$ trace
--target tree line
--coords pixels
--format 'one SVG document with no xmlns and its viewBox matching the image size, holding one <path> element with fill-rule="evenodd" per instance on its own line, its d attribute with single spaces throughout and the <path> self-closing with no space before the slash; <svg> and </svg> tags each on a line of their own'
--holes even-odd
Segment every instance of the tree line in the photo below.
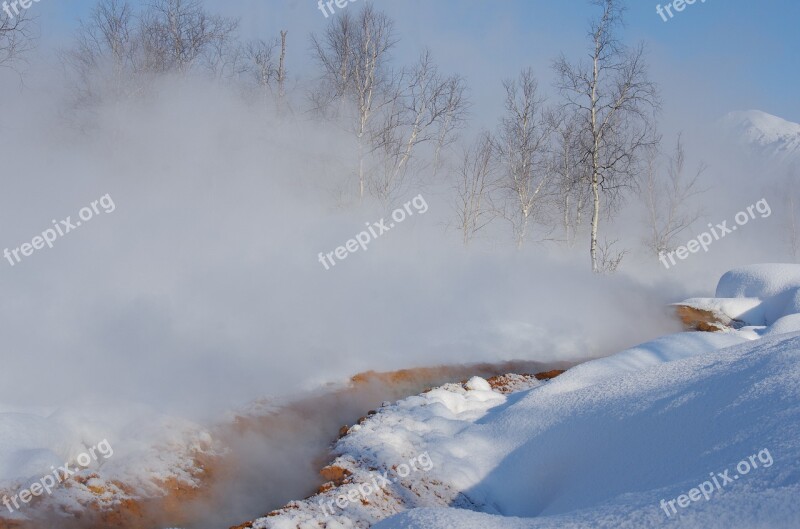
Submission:
<svg viewBox="0 0 800 529">
<path fill-rule="evenodd" d="M 209 13 L 200 0 L 154 0 L 137 11 L 126 0 L 99 0 L 77 29 L 72 45 L 62 51 L 75 107 L 84 108 L 147 94 L 157 77 L 200 75 L 239 86 L 253 99 L 274 108 L 279 119 L 297 119 L 300 113 L 336 123 L 352 138 L 357 155 L 347 191 L 354 203 L 373 198 L 387 203 L 420 183 L 446 181 L 452 190 L 453 222 L 466 246 L 491 224 L 504 221 L 517 245 L 546 240 L 572 245 L 584 237 L 593 272 L 614 272 L 626 252 L 615 250 L 614 241 L 602 236 L 605 225 L 634 193 L 640 193 L 648 211 L 648 247 L 656 253 L 672 248 L 676 237 L 700 215 L 687 209 L 687 199 L 702 191 L 699 182 L 703 167 L 688 176 L 680 138 L 673 153 L 662 156 L 656 120 L 661 104 L 658 87 L 649 77 L 644 45 L 628 46 L 618 38 L 625 10 L 621 0 L 590 0 L 596 12 L 587 33 L 585 53 L 579 61 L 560 55 L 551 62 L 556 81 L 550 96 L 544 94 L 531 67 L 502 83 L 506 103 L 494 129 L 481 131 L 466 140 L 471 105 L 465 79 L 456 73 L 442 71 L 430 50 L 423 49 L 412 64 L 398 64 L 393 55 L 399 41 L 393 20 L 369 3 L 338 12 L 320 34 L 311 35 L 309 45 L 317 76 L 302 85 L 289 87 L 286 53 L 289 37 L 285 30 L 273 38 L 242 41 L 238 36 L 238 20 Z M 29 42 L 29 20 L 0 18 L 0 66 L 13 64 Z"/>
</svg>

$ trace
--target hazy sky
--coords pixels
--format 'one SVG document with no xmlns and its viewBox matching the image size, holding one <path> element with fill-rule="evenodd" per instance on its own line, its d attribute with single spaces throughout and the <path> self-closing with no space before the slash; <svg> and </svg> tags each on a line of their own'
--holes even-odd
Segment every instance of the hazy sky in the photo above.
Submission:
<svg viewBox="0 0 800 529">
<path fill-rule="evenodd" d="M 663 85 L 666 121 L 677 120 L 673 127 L 682 128 L 682 116 L 713 120 L 730 110 L 756 108 L 800 123 L 800 100 L 795 96 L 800 77 L 796 53 L 800 46 L 800 34 L 796 29 L 800 14 L 800 2 L 789 0 L 746 1 L 742 0 L 699 0 L 665 23 L 656 12 L 656 1 L 628 1 L 626 39 L 630 42 L 641 39 L 648 43 L 654 77 Z M 426 0 L 375 0 L 375 4 L 394 18 L 402 41 L 397 53 L 412 58 L 424 44 L 430 47 L 444 68 L 468 77 L 478 118 L 491 122 L 501 103 L 500 80 L 515 75 L 523 66 L 533 66 L 544 85 L 549 84 L 549 63 L 561 51 L 574 58 L 582 51 L 587 20 L 594 11 L 586 0 Z M 325 19 L 314 0 L 205 0 L 210 10 L 242 19 L 241 32 L 246 36 L 272 38 L 281 29 L 289 29 L 289 68 L 296 74 L 303 74 L 308 58 L 308 33 L 321 30 L 332 18 Z M 80 17 L 86 15 L 95 0 L 42 1 L 31 8 L 40 19 L 44 38 L 59 40 L 69 35 Z M 133 0 L 132 4 L 144 4 L 147 0 Z"/>
</svg>

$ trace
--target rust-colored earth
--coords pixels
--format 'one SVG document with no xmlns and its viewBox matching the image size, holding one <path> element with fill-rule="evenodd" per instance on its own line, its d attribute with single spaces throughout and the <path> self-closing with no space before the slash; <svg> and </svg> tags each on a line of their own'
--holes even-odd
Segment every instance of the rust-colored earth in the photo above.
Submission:
<svg viewBox="0 0 800 529">
<path fill-rule="evenodd" d="M 208 524 L 211 518 L 222 527 L 263 516 L 265 512 L 285 506 L 290 500 L 310 496 L 327 484 L 343 480 L 346 475 L 336 475 L 336 468 L 326 466 L 330 459 L 328 447 L 368 410 L 379 407 L 383 401 L 394 401 L 449 382 L 464 381 L 473 376 L 480 376 L 502 385 L 501 375 L 508 373 L 538 373 L 524 376 L 544 380 L 558 375 L 572 364 L 562 363 L 519 362 L 428 367 L 387 372 L 370 371 L 353 376 L 350 386 L 304 398 L 263 411 L 239 416 L 214 430 L 214 437 L 229 449 L 225 455 L 214 457 L 199 453 L 195 459 L 196 472 L 193 477 L 199 487 L 175 480 L 159 483 L 165 493 L 162 497 L 124 500 L 110 508 L 92 503 L 79 513 L 39 513 L 40 519 L 22 522 L 0 518 L 0 529 L 149 529 L 167 527 L 190 528 Z M 284 466 L 271 461 L 254 464 L 254 454 L 276 450 L 291 463 L 296 484 L 287 486 Z M 255 486 L 263 493 L 254 505 L 231 505 L 231 498 L 240 498 Z M 132 491 L 124 484 L 115 482 L 114 486 L 132 495 Z M 108 491 L 90 489 L 98 498 Z M 299 439 L 309 446 L 296 448 Z M 243 479 L 246 474 L 262 482 Z M 235 527 L 242 529 L 251 526 L 246 523 Z M 79 486 L 68 481 L 63 486 Z"/>
<path fill-rule="evenodd" d="M 686 305 L 676 305 L 675 308 L 677 315 L 687 329 L 706 332 L 716 332 L 721 331 L 728 327 L 726 323 L 720 320 L 713 312 Z"/>
</svg>

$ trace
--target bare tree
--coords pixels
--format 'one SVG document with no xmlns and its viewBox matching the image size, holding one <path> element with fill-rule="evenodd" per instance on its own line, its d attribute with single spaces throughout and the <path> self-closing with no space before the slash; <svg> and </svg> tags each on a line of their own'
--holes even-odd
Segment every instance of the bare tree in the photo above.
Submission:
<svg viewBox="0 0 800 529">
<path fill-rule="evenodd" d="M 400 86 L 392 92 L 391 104 L 385 107 L 386 112 L 374 120 L 375 131 L 370 129 L 374 153 L 379 157 L 379 169 L 371 172 L 370 187 L 372 192 L 380 199 L 387 200 L 403 186 L 416 152 L 424 145 L 434 144 L 434 152 L 450 142 L 458 120 L 463 116 L 464 110 L 463 83 L 459 76 L 443 77 L 434 63 L 429 51 L 425 50 L 412 70 L 405 72 L 399 79 Z"/>
<path fill-rule="evenodd" d="M 357 140 L 359 162 L 357 171 L 359 191 L 358 196 L 363 199 L 367 184 L 366 158 L 371 149 L 370 135 L 373 129 L 382 130 L 383 126 L 374 126 L 373 120 L 379 115 L 382 108 L 395 102 L 399 85 L 388 64 L 390 51 L 396 43 L 393 22 L 383 14 L 375 10 L 372 4 L 366 4 L 355 17 L 346 11 L 328 28 L 322 37 L 312 36 L 312 44 L 317 61 L 323 70 L 318 89 L 311 96 L 317 110 L 326 115 L 339 116 L 342 112 Z"/>
<path fill-rule="evenodd" d="M 590 250 L 593 271 L 601 272 L 598 257 L 598 233 L 601 214 L 612 217 L 614 200 L 622 198 L 625 191 L 633 188 L 640 168 L 640 155 L 643 150 L 654 147 L 659 142 L 653 118 L 660 105 L 657 87 L 648 78 L 643 44 L 631 49 L 622 45 L 615 35 L 622 21 L 623 9 L 618 0 L 592 0 L 593 4 L 602 8 L 602 15 L 592 22 L 589 33 L 591 44 L 589 55 L 591 61 L 572 64 L 562 55 L 553 65 L 558 78 L 557 86 L 565 100 L 564 109 L 576 114 L 582 125 L 582 163 L 587 164 L 593 206 L 591 223 Z"/>
<path fill-rule="evenodd" d="M 692 205 L 692 199 L 706 190 L 700 187 L 700 180 L 707 167 L 706 163 L 700 162 L 696 170 L 690 175 L 686 174 L 686 158 L 681 135 L 679 134 L 672 154 L 668 157 L 666 175 L 663 177 L 657 160 L 658 154 L 655 149 L 647 156 L 644 189 L 644 204 L 647 209 L 647 221 L 650 231 L 646 246 L 657 255 L 673 250 L 676 237 L 688 228 L 701 217 L 701 209 Z"/>
<path fill-rule="evenodd" d="M 63 54 L 64 60 L 73 73 L 78 102 L 99 102 L 105 94 L 109 94 L 116 99 L 134 93 L 140 89 L 135 76 L 137 69 L 137 54 L 139 49 L 134 22 L 134 14 L 129 4 L 123 0 L 101 0 L 92 10 L 88 18 L 80 21 L 74 46 Z"/>
<path fill-rule="evenodd" d="M 441 168 L 444 150 L 457 140 L 457 131 L 465 125 L 470 104 L 466 96 L 466 83 L 462 77 L 455 75 L 447 80 L 442 95 L 443 112 L 439 121 L 433 161 L 433 175 L 436 176 Z"/>
<path fill-rule="evenodd" d="M 258 86 L 265 104 L 272 93 L 272 85 L 277 76 L 278 71 L 274 61 L 274 52 L 277 45 L 277 41 L 271 41 L 269 42 L 259 39 L 248 44 L 246 51 L 246 56 L 249 63 L 249 68 Z"/>
<path fill-rule="evenodd" d="M 322 70 L 318 85 L 310 94 L 313 109 L 323 116 L 331 118 L 336 116 L 340 106 L 345 103 L 348 92 L 351 88 L 351 78 L 350 74 L 354 59 L 353 47 L 355 38 L 355 19 L 350 11 L 345 11 L 330 24 L 322 36 L 312 35 L 312 47 L 316 61 Z"/>
<path fill-rule="evenodd" d="M 582 152 L 580 135 L 582 128 L 575 115 L 570 115 L 560 112 L 550 111 L 547 118 L 554 136 L 551 152 L 551 166 L 555 180 L 554 188 L 558 196 L 557 205 L 562 221 L 564 233 L 564 239 L 568 244 L 573 245 L 583 222 L 583 216 L 590 202 L 590 194 L 589 179 L 586 174 L 587 168 L 586 164 L 581 163 Z"/>
<path fill-rule="evenodd" d="M 527 238 L 530 225 L 538 214 L 542 213 L 549 190 L 547 186 L 550 181 L 546 158 L 550 129 L 543 115 L 543 100 L 538 93 L 538 84 L 530 68 L 522 71 L 518 79 L 503 82 L 506 94 L 505 115 L 502 119 L 497 139 L 497 152 L 503 171 L 500 188 L 505 200 L 504 215 L 512 224 L 517 245 L 521 247 Z"/>
<path fill-rule="evenodd" d="M 141 17 L 141 36 L 146 68 L 157 73 L 174 72 L 185 74 L 202 59 L 208 59 L 214 50 L 224 49 L 226 44 L 231 40 L 238 26 L 237 20 L 210 14 L 204 9 L 200 0 L 155 0 Z"/>
<path fill-rule="evenodd" d="M 598 246 L 598 270 L 603 273 L 612 274 L 616 272 L 624 257 L 628 252 L 627 250 L 617 251 L 613 250 L 614 245 L 619 241 L 615 239 L 610 241 L 604 239 Z"/>
<path fill-rule="evenodd" d="M 209 44 L 206 51 L 202 57 L 202 64 L 205 69 L 214 78 L 221 81 L 231 81 L 240 80 L 243 74 L 245 74 L 249 71 L 250 67 L 248 63 L 247 51 L 246 47 L 236 40 L 232 38 L 225 38 L 221 39 L 213 39 Z"/>
<path fill-rule="evenodd" d="M 285 91 L 286 69 L 285 63 L 286 55 L 286 42 L 288 31 L 282 30 L 280 34 L 281 49 L 277 74 L 278 96 L 281 104 L 286 95 Z"/>
<path fill-rule="evenodd" d="M 32 37 L 30 21 L 23 9 L 17 14 L 10 14 L 0 9 L 0 68 L 13 68 L 16 62 L 21 58 L 22 54 L 30 49 L 32 45 Z"/>
<path fill-rule="evenodd" d="M 462 161 L 456 176 L 456 181 L 454 187 L 456 194 L 455 207 L 458 226 L 462 234 L 462 241 L 466 247 L 477 233 L 495 219 L 497 210 L 492 201 L 492 195 L 497 183 L 496 167 L 494 152 L 494 141 L 491 134 L 483 131 L 478 137 L 474 144 L 464 150 Z"/>
</svg>

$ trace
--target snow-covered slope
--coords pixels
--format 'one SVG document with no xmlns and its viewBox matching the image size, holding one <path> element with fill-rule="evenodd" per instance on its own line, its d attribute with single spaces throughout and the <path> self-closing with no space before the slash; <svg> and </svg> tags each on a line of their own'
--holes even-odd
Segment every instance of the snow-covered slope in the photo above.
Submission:
<svg viewBox="0 0 800 529">
<path fill-rule="evenodd" d="M 333 481 L 319 494 L 245 526 L 263 529 L 370 527 L 377 529 L 611 528 L 675 527 L 696 528 L 787 529 L 800 527 L 800 341 L 800 327 L 785 323 L 790 314 L 755 332 L 750 328 L 713 333 L 683 333 L 667 336 L 609 357 L 581 364 L 549 382 L 507 396 L 492 391 L 482 379 L 474 379 L 464 386 L 450 385 L 383 407 L 351 430 L 335 447 L 339 456 L 327 470 Z M 733 299 L 773 299 L 793 290 L 800 266 L 765 265 L 731 271 L 721 280 L 718 292 Z M 378 473 L 389 477 L 385 485 L 367 495 L 356 492 Z M 397 476 L 403 464 L 425 454 L 426 469 Z"/>
<path fill-rule="evenodd" d="M 683 342 L 687 335 L 674 335 L 602 360 L 579 365 L 544 387 L 530 390 L 509 406 L 490 410 L 479 424 L 469 426 L 452 439 L 433 443 L 445 455 L 457 447 L 468 453 L 456 467 L 439 469 L 445 483 L 465 474 L 476 476 L 463 492 L 482 514 L 449 508 L 412 510 L 375 525 L 376 529 L 473 527 L 578 528 L 700 527 L 705 528 L 800 528 L 800 401 L 800 329 L 800 325 L 788 325 L 786 317 L 799 324 L 796 314 L 784 314 L 790 305 L 782 304 L 784 315 L 762 329 L 763 338 L 703 352 Z M 773 307 L 777 299 L 794 298 L 800 276 L 800 265 L 760 265 L 734 270 L 722 277 L 716 293 L 731 299 L 757 299 Z M 707 334 L 736 341 L 758 337 L 753 332 L 730 330 L 725 333 Z M 426 447 L 436 461 L 434 446 Z"/>
<path fill-rule="evenodd" d="M 190 421 L 164 415 L 144 406 L 112 407 L 95 403 L 84 408 L 41 410 L 0 408 L 0 514 L 0 527 L 15 521 L 14 527 L 45 527 L 50 518 L 62 519 L 66 528 L 78 518 L 124 516 L 138 510 L 131 500 L 162 499 L 180 488 L 191 490 L 199 486 L 203 471 L 197 459 L 216 455 L 218 450 L 208 431 Z M 34 498 L 21 499 L 26 490 L 32 490 Z M 46 484 L 50 493 L 42 493 L 41 483 Z"/>
<path fill-rule="evenodd" d="M 463 511 L 442 512 L 426 511 L 397 517 L 376 526 L 381 529 L 417 527 L 428 529 L 472 526 L 480 523 L 483 529 L 498 527 L 558 528 L 573 527 L 631 528 L 672 526 L 714 528 L 798 528 L 800 508 L 796 503 L 800 486 L 800 335 L 775 337 L 723 349 L 717 352 L 665 364 L 574 391 L 559 378 L 541 389 L 531 391 L 507 408 L 490 411 L 481 423 L 466 429 L 455 438 L 436 445 L 446 453 L 456 446 L 480 448 L 480 453 L 461 458 L 458 467 L 447 467 L 439 471 L 446 481 L 467 473 L 476 479 L 464 492 L 480 510 L 495 516 L 477 515 Z M 735 480 L 682 508 L 664 510 L 660 500 L 671 501 L 725 472 Z M 759 466 L 736 478 L 737 463 L 754 455 Z M 509 517 L 527 518 L 510 524 Z"/>
<path fill-rule="evenodd" d="M 722 127 L 730 139 L 751 149 L 753 153 L 783 162 L 789 162 L 793 160 L 800 160 L 800 125 L 758 110 L 729 112 L 721 121 Z"/>
</svg>

